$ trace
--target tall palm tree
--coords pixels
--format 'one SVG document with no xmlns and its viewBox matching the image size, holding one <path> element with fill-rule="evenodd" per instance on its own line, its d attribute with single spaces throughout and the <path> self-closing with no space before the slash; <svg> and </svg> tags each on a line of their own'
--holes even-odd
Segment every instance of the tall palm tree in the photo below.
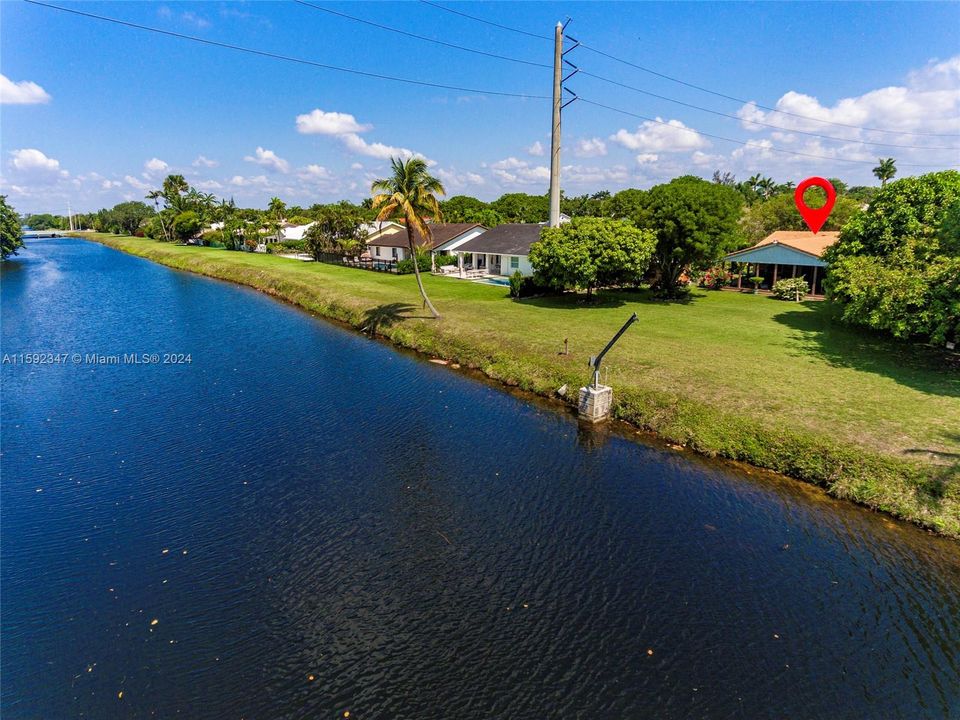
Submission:
<svg viewBox="0 0 960 720">
<path fill-rule="evenodd" d="M 440 180 L 430 175 L 425 161 L 420 158 L 412 158 L 405 161 L 401 158 L 391 158 L 392 177 L 375 180 L 371 186 L 372 206 L 377 212 L 377 222 L 395 218 L 401 219 L 407 230 L 408 243 L 418 287 L 424 303 L 436 319 L 440 316 L 426 294 L 422 281 L 414 238 L 416 231 L 428 244 L 432 235 L 427 219 L 440 220 L 441 212 L 436 195 L 445 195 L 445 190 Z"/>
<path fill-rule="evenodd" d="M 184 199 L 183 194 L 188 192 L 190 188 L 183 175 L 177 174 L 171 174 L 164 179 L 162 189 L 162 194 L 168 206 L 172 207 L 178 214 L 184 210 L 183 203 Z"/>
<path fill-rule="evenodd" d="M 879 165 L 873 169 L 873 173 L 877 178 L 881 180 L 881 187 L 884 187 L 887 181 L 891 179 L 896 175 L 897 170 L 894 158 L 878 159 Z"/>
</svg>

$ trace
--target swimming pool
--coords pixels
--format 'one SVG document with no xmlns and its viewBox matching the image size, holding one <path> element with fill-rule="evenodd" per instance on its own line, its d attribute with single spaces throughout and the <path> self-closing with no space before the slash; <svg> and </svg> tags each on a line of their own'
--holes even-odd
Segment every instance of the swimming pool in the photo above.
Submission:
<svg viewBox="0 0 960 720">
<path fill-rule="evenodd" d="M 490 277 L 484 278 L 475 281 L 480 283 L 496 285 L 509 287 L 510 283 L 509 279 L 503 278 L 499 278 Z"/>
</svg>

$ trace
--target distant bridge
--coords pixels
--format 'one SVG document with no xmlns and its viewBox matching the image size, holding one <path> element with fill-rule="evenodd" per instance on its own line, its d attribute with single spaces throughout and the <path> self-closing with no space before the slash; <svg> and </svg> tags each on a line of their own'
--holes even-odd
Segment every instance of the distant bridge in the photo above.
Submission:
<svg viewBox="0 0 960 720">
<path fill-rule="evenodd" d="M 62 237 L 70 231 L 56 230 L 42 230 L 22 229 L 22 238 L 27 239 L 52 238 Z"/>
</svg>

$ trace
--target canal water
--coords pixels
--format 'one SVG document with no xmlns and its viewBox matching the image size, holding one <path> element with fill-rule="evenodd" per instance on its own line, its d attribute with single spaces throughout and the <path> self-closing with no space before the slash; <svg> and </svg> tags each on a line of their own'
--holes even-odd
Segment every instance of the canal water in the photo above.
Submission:
<svg viewBox="0 0 960 720">
<path fill-rule="evenodd" d="M 37 240 L 2 269 L 2 433 L 0 537 L 2 717 L 19 718 L 370 718 L 960 718 L 960 545 L 827 497 L 799 483 L 734 469 L 618 436 L 585 433 L 571 417 L 328 324 L 248 289 L 180 273 L 82 240 Z M 63 362 L 22 364 L 19 353 L 63 353 Z M 146 364 L 123 364 L 123 353 L 147 355 Z M 121 356 L 120 364 L 99 364 L 86 355 Z"/>
</svg>

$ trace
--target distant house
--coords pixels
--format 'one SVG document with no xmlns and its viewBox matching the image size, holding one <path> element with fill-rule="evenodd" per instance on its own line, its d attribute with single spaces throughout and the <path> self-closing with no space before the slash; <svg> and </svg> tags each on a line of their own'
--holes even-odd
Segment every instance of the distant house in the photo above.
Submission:
<svg viewBox="0 0 960 720">
<path fill-rule="evenodd" d="M 415 231 L 414 245 L 433 251 L 465 241 L 484 232 L 485 228 L 481 225 L 470 223 L 438 223 L 429 225 L 431 237 L 429 241 Z M 403 260 L 409 256 L 409 243 L 405 226 L 394 223 L 396 228 L 386 229 L 367 238 L 367 247 L 373 260 Z"/>
<path fill-rule="evenodd" d="M 295 225 L 288 223 L 282 224 L 278 234 L 278 241 L 299 241 L 304 239 L 306 233 L 316 222 L 311 222 L 303 225 Z"/>
<path fill-rule="evenodd" d="M 827 265 L 821 258 L 825 250 L 836 242 L 840 232 L 822 231 L 815 234 L 808 231 L 776 231 L 753 246 L 727 255 L 724 259 L 729 262 L 748 263 L 754 266 L 745 277 L 757 276 L 765 278 L 760 287 L 770 289 L 778 279 L 798 277 L 804 277 L 810 286 L 812 295 L 822 295 Z M 737 287 L 743 286 L 741 277 Z"/>
<path fill-rule="evenodd" d="M 540 232 L 544 225 L 515 223 L 497 226 L 459 245 L 453 252 L 458 255 L 458 267 L 461 274 L 480 274 L 509 276 L 519 270 L 523 276 L 530 276 L 534 272 L 529 260 L 530 246 L 539 240 Z"/>
</svg>

